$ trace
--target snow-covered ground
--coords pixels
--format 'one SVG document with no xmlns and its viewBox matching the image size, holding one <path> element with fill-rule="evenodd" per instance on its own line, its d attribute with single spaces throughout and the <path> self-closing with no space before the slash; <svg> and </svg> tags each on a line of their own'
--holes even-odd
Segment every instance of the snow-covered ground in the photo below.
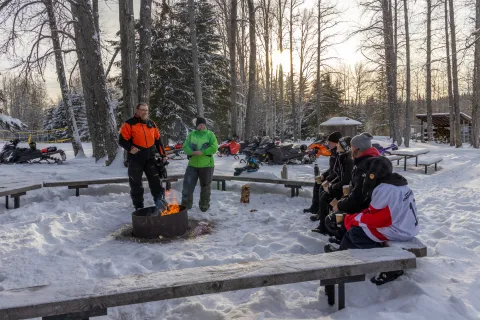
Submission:
<svg viewBox="0 0 480 320">
<path fill-rule="evenodd" d="M 213 190 L 211 210 L 201 213 L 196 205 L 189 213 L 192 218 L 215 221 L 213 234 L 166 244 L 142 244 L 115 240 L 111 235 L 131 221 L 131 206 L 128 185 L 122 184 L 90 187 L 82 190 L 79 198 L 66 188 L 46 188 L 30 192 L 23 198 L 21 209 L 9 210 L 0 205 L 0 291 L 55 282 L 69 282 L 169 270 L 257 260 L 289 254 L 320 254 L 327 238 L 309 230 L 316 225 L 302 209 L 310 205 L 312 190 L 301 190 L 299 198 L 289 198 L 290 190 L 280 186 L 253 183 L 250 205 L 239 204 L 241 183 L 227 182 L 227 192 Z M 480 319 L 480 151 L 468 147 L 457 149 L 442 145 L 417 143 L 415 147 L 429 148 L 432 155 L 444 157 L 438 172 L 425 175 L 423 167 L 414 168 L 414 160 L 405 174 L 402 163 L 395 170 L 406 176 L 415 194 L 422 229 L 419 237 L 428 247 L 428 257 L 417 259 L 417 268 L 394 282 L 378 287 L 368 282 L 347 284 L 347 308 L 341 311 L 328 305 L 323 290 L 316 281 L 296 284 L 187 298 L 109 309 L 109 316 L 95 319 L 366 319 Z M 25 181 L 65 180 L 125 176 L 127 170 L 118 165 L 108 168 L 90 158 L 72 159 L 71 145 L 64 144 L 68 159 L 63 165 L 0 165 L 0 186 Z M 289 166 L 289 178 L 313 180 L 313 165 Z M 233 158 L 216 157 L 216 173 L 233 174 L 233 167 L 240 165 Z M 280 176 L 281 166 L 262 166 L 257 176 Z M 186 161 L 170 161 L 169 173 L 182 173 L 186 165 Z M 319 158 L 318 163 L 322 171 L 327 167 L 328 158 Z M 175 195 L 179 198 L 182 186 L 180 182 L 173 184 Z M 153 203 L 147 189 L 147 205 Z M 87 154 L 91 154 L 90 146 L 84 145 Z M 195 200 L 199 195 L 197 187 Z"/>
</svg>

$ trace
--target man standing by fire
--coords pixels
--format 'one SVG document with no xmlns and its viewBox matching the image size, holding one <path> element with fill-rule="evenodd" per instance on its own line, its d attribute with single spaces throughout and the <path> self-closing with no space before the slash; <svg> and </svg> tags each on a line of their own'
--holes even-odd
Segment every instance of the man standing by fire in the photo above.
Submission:
<svg viewBox="0 0 480 320">
<path fill-rule="evenodd" d="M 144 172 L 147 178 L 150 189 L 156 205 L 161 209 L 166 209 L 165 191 L 161 184 L 158 167 L 157 159 L 159 156 L 166 160 L 163 143 L 160 138 L 160 134 L 155 122 L 149 119 L 149 106 L 145 103 L 139 103 L 136 107 L 135 115 L 124 123 L 121 128 L 119 138 L 119 143 L 128 153 L 128 171 L 131 199 L 136 210 L 140 209 L 144 207 L 144 190 L 142 182 L 142 176 Z"/>
<path fill-rule="evenodd" d="M 218 147 L 218 142 L 213 132 L 207 129 L 206 124 L 206 120 L 199 116 L 195 121 L 196 130 L 192 131 L 187 137 L 183 145 L 183 149 L 189 160 L 188 166 L 185 173 L 184 178 L 182 194 L 182 200 L 181 204 L 189 209 L 193 206 L 193 194 L 198 178 L 200 181 L 200 194 L 199 207 L 202 212 L 206 211 L 210 208 L 211 185 L 214 169 L 214 155 L 217 151 Z"/>
</svg>

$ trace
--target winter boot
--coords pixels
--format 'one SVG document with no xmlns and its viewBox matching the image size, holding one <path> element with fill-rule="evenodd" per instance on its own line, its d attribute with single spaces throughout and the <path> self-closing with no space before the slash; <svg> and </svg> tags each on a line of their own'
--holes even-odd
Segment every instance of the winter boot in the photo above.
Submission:
<svg viewBox="0 0 480 320">
<path fill-rule="evenodd" d="M 404 274 L 404 272 L 403 270 L 399 270 L 397 271 L 385 272 L 381 272 L 378 277 L 375 277 L 371 278 L 371 282 L 377 285 L 382 285 L 389 282 L 393 281 Z"/>
<path fill-rule="evenodd" d="M 316 221 L 320 220 L 320 216 L 317 214 L 313 214 L 310 216 L 310 220 L 312 221 Z"/>
<path fill-rule="evenodd" d="M 337 248 L 330 244 L 328 244 L 324 246 L 324 251 L 325 253 L 329 253 L 339 251 L 338 248 Z"/>
</svg>

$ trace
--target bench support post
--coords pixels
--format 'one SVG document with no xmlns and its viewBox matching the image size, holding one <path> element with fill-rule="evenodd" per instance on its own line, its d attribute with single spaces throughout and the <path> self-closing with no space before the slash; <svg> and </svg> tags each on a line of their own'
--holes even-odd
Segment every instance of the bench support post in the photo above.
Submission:
<svg viewBox="0 0 480 320">
<path fill-rule="evenodd" d="M 407 163 L 407 156 L 405 156 L 404 159 L 404 171 L 406 171 Z"/>
<path fill-rule="evenodd" d="M 436 162 L 435 165 L 435 171 L 437 171 L 437 166 L 438 162 Z"/>
<path fill-rule="evenodd" d="M 425 165 L 425 174 L 427 174 L 427 171 L 428 165 Z"/>
<path fill-rule="evenodd" d="M 27 192 L 23 192 L 19 193 L 10 195 L 10 198 L 13 198 L 14 202 L 14 209 L 18 209 L 20 206 L 20 197 L 27 194 L 25 193 Z M 9 209 L 9 195 L 8 195 L 6 196 L 5 197 L 6 201 L 5 203 L 6 209 Z"/>
<path fill-rule="evenodd" d="M 284 186 L 291 189 L 291 196 L 292 198 L 297 196 L 298 198 L 299 194 L 299 189 L 302 188 L 301 186 L 297 185 L 286 185 Z"/>
<path fill-rule="evenodd" d="M 222 191 L 226 191 L 226 181 L 224 180 L 222 180 Z"/>
<path fill-rule="evenodd" d="M 91 317 L 103 316 L 107 315 L 107 309 L 97 309 L 99 310 L 94 310 L 81 312 L 77 313 L 73 313 L 61 315 L 42 317 L 42 320 L 87 320 Z"/>
<path fill-rule="evenodd" d="M 80 193 L 80 189 L 83 188 L 88 188 L 88 185 L 81 185 L 77 186 L 68 186 L 68 189 L 75 189 L 76 191 L 76 197 L 79 197 Z"/>
<path fill-rule="evenodd" d="M 331 305 L 335 305 L 335 285 L 338 284 L 338 306 L 339 310 L 344 309 L 345 307 L 345 283 L 356 282 L 361 282 L 365 281 L 365 275 L 358 275 L 356 276 L 350 276 L 332 279 L 324 280 L 320 280 L 320 286 L 325 286 L 325 293 L 328 299 L 328 303 Z"/>
</svg>

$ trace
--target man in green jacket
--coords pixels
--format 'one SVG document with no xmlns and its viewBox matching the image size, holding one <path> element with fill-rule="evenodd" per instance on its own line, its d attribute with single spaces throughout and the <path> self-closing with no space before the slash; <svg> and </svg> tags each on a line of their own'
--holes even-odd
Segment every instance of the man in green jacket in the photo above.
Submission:
<svg viewBox="0 0 480 320">
<path fill-rule="evenodd" d="M 218 147 L 218 142 L 213 132 L 206 129 L 206 120 L 199 116 L 196 120 L 196 126 L 197 130 L 192 131 L 187 137 L 183 145 L 183 149 L 185 153 L 189 158 L 188 166 L 185 173 L 183 185 L 181 204 L 189 209 L 193 206 L 193 193 L 198 179 L 200 179 L 200 188 L 201 186 L 199 205 L 201 211 L 204 212 L 208 210 L 210 206 L 211 185 L 214 169 L 214 155 L 217 151 Z"/>
</svg>

